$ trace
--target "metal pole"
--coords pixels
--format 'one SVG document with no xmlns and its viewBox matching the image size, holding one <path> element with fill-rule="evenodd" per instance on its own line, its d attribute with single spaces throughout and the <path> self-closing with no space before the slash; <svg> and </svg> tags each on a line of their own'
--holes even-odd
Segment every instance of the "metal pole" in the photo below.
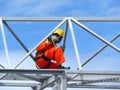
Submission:
<svg viewBox="0 0 120 90">
<path fill-rule="evenodd" d="M 65 73 L 63 71 L 61 78 L 61 90 L 67 90 L 67 77 Z"/>
<path fill-rule="evenodd" d="M 82 28 L 97 38 L 108 45 L 112 48 L 119 52 L 120 52 L 120 49 L 118 48 L 114 45 L 109 42 L 102 37 L 91 30 L 82 24 L 80 23 L 76 20 L 72 18 L 71 20 L 81 27 Z"/>
<path fill-rule="evenodd" d="M 8 50 L 7 43 L 4 30 L 2 20 L 0 16 L 0 27 L 2 35 L 4 47 L 5 49 L 6 58 L 7 58 L 8 67 L 9 69 L 11 65 L 10 64 L 10 60 Z"/>
<path fill-rule="evenodd" d="M 27 48 L 17 36 L 10 27 L 7 23 L 8 22 L 3 21 L 3 22 L 5 25 L 15 38 L 20 44 L 24 49 L 26 52 L 30 52 L 29 51 Z M 32 54 L 30 54 L 30 56 L 34 61 L 34 58 Z"/>
<path fill-rule="evenodd" d="M 102 51 L 108 46 L 107 44 L 102 47 L 97 51 L 95 52 L 97 53 L 95 53 L 86 60 L 82 65 L 82 68 L 84 66 L 92 59 Z M 120 32 L 119 34 L 117 34 L 114 38 L 110 40 L 110 44 L 111 43 L 115 40 L 120 36 Z"/>
<path fill-rule="evenodd" d="M 97 55 L 105 48 L 109 45 L 108 44 L 106 45 L 101 48 L 94 54 L 89 58 L 82 64 L 82 67 L 86 64 L 93 58 Z M 110 41 L 111 43 L 115 40 L 120 36 L 120 33 L 118 34 L 111 40 Z M 73 79 L 79 75 L 80 74 L 76 74 L 72 76 L 74 77 L 70 78 Z"/>
<path fill-rule="evenodd" d="M 64 19 L 66 18 L 64 17 L 2 17 L 2 20 L 9 21 L 22 22 L 28 21 L 31 22 L 38 22 L 36 21 L 41 22 L 60 22 Z"/>
<path fill-rule="evenodd" d="M 9 21 L 14 21 L 18 22 L 16 21 L 20 22 L 21 21 L 22 22 L 27 21 L 31 21 L 34 22 L 32 21 L 38 22 L 36 21 L 43 22 L 47 22 L 45 21 L 50 22 L 48 21 L 52 22 L 50 21 L 56 22 L 54 21 L 59 22 L 61 21 L 65 18 L 63 17 L 2 17 L 2 20 Z M 111 17 L 75 17 L 75 19 L 81 22 L 120 22 L 120 18 L 118 17 L 113 17 L 115 18 Z"/>
<path fill-rule="evenodd" d="M 120 18 L 118 17 L 113 17 L 115 18 L 111 17 L 75 17 L 76 20 L 82 22 L 120 22 Z"/>
<path fill-rule="evenodd" d="M 67 18 L 65 18 L 62 22 L 57 25 L 46 37 L 40 42 L 30 51 L 27 53 L 25 57 L 23 57 L 23 59 L 13 68 L 17 68 L 29 55 L 36 49 L 36 47 L 40 44 L 48 37 L 58 28 L 63 24 L 64 24 L 65 21 L 66 23 Z"/>
<path fill-rule="evenodd" d="M 1 64 L 0 63 L 0 67 L 5 68 L 5 66 Z"/>
<path fill-rule="evenodd" d="M 79 70 L 81 70 L 81 65 L 80 58 L 77 46 L 75 36 L 73 31 L 72 22 L 71 24 L 71 19 L 69 17 L 68 22 L 70 29 L 71 34 L 74 47 L 77 60 L 78 64 Z"/>
<path fill-rule="evenodd" d="M 67 35 L 68 29 L 68 21 L 67 19 L 66 24 L 65 33 L 63 43 L 62 48 L 63 46 L 63 49 L 65 49 L 66 45 L 65 46 L 66 42 Z M 63 50 L 63 51 L 64 51 L 64 50 Z"/>
</svg>

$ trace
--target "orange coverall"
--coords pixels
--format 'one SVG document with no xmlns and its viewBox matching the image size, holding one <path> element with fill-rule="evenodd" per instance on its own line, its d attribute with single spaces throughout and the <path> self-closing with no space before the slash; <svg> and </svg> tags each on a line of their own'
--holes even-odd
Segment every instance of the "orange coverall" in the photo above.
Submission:
<svg viewBox="0 0 120 90">
<path fill-rule="evenodd" d="M 47 39 L 41 43 L 36 49 L 37 53 L 36 54 L 36 63 L 39 68 L 43 69 L 47 68 L 52 69 L 57 69 L 59 65 L 61 65 L 65 60 L 62 49 L 61 47 L 54 45 L 54 43 L 50 40 Z M 46 59 L 47 57 L 47 61 Z"/>
</svg>

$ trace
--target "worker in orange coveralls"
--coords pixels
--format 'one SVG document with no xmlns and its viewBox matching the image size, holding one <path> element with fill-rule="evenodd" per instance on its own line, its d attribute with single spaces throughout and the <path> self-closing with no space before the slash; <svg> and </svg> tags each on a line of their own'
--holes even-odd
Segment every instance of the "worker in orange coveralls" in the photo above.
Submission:
<svg viewBox="0 0 120 90">
<path fill-rule="evenodd" d="M 37 65 L 38 68 L 43 69 L 70 69 L 70 67 L 66 67 L 62 66 L 62 64 L 65 60 L 65 57 L 64 57 L 62 48 L 60 46 L 56 46 L 56 44 L 60 42 L 62 39 L 64 35 L 64 33 L 62 29 L 59 28 L 55 30 L 52 34 L 53 35 L 51 35 L 39 45 L 36 49 L 37 53 L 36 51 L 35 61 Z"/>
</svg>

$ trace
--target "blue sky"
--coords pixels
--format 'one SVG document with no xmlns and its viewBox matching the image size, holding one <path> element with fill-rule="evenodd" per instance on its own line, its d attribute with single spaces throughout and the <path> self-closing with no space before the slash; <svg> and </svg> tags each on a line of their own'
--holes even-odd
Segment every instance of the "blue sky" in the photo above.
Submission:
<svg viewBox="0 0 120 90">
<path fill-rule="evenodd" d="M 120 15 L 120 5 L 119 0 L 57 0 L 16 0 L 18 1 L 12 0 L 1 0 L 0 3 L 1 8 L 0 9 L 0 17 L 119 17 Z M 45 23 L 21 22 L 7 22 L 18 36 L 24 43 L 28 48 L 30 50 L 41 40 L 54 28 L 59 24 L 58 22 L 54 23 L 48 23 L 50 22 Z M 77 43 L 80 57 L 82 63 L 91 56 L 95 52 L 101 47 L 105 44 L 104 43 L 97 39 L 81 28 L 73 23 L 73 29 L 75 33 Z M 84 67 L 81 69 L 88 70 L 118 70 L 120 69 L 119 65 L 120 63 L 119 59 L 120 57 L 119 53 L 109 47 L 106 48 L 106 49 L 102 51 L 102 53 L 97 56 Z M 82 22 L 83 24 L 108 41 L 112 39 L 115 35 L 119 33 L 120 23 L 118 22 Z M 24 51 L 16 41 L 7 29 L 4 27 L 10 55 L 11 62 L 11 66 L 14 66 L 20 61 L 22 57 L 24 57 L 26 53 Z M 69 32 L 68 32 L 66 45 L 66 49 L 65 53 L 66 61 L 64 64 L 66 66 L 71 66 L 72 69 L 76 69 L 78 67 L 75 55 L 71 37 Z M 0 33 L 0 63 L 4 64 L 7 68 L 7 64 L 5 60 L 5 56 L 3 55 L 4 51 L 2 39 Z M 29 58 L 21 64 L 19 68 L 35 68 L 35 65 L 33 61 Z M 117 39 L 117 40 L 112 43 L 116 46 L 120 48 L 119 41 L 120 43 L 120 38 Z M 29 89 L 27 88 L 28 89 L 24 88 L 27 90 Z M 25 64 L 28 63 L 28 65 Z M 8 90 L 8 88 L 5 89 Z"/>
<path fill-rule="evenodd" d="M 0 1 L 0 5 L 2 6 L 0 9 L 1 13 L 0 14 L 2 16 L 33 16 L 31 17 L 38 16 L 61 16 L 79 16 L 91 16 L 89 17 L 100 16 L 100 17 L 102 16 L 106 17 L 111 16 L 119 16 L 119 5 L 118 0 L 96 0 L 79 0 L 73 1 L 75 0 L 62 0 L 58 1 L 54 0 L 48 1 L 50 0 L 30 0 L 32 1 L 26 0 L 18 0 L 17 2 L 13 0 L 6 1 L 2 0 Z"/>
</svg>

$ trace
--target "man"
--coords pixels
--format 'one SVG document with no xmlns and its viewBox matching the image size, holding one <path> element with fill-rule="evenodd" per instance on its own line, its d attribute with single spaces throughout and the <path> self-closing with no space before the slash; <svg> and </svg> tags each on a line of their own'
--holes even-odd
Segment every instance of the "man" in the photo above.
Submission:
<svg viewBox="0 0 120 90">
<path fill-rule="evenodd" d="M 36 60 L 35 61 L 37 65 L 38 68 L 43 69 L 69 69 L 71 68 L 67 67 L 62 66 L 62 64 L 65 60 L 65 58 L 63 54 L 62 48 L 60 46 L 56 46 L 56 44 L 60 42 L 62 39 L 64 35 L 64 33 L 62 29 L 58 28 L 58 29 L 54 31 L 52 35 L 51 35 L 39 45 L 36 49 L 37 52 L 35 58 Z"/>
</svg>

